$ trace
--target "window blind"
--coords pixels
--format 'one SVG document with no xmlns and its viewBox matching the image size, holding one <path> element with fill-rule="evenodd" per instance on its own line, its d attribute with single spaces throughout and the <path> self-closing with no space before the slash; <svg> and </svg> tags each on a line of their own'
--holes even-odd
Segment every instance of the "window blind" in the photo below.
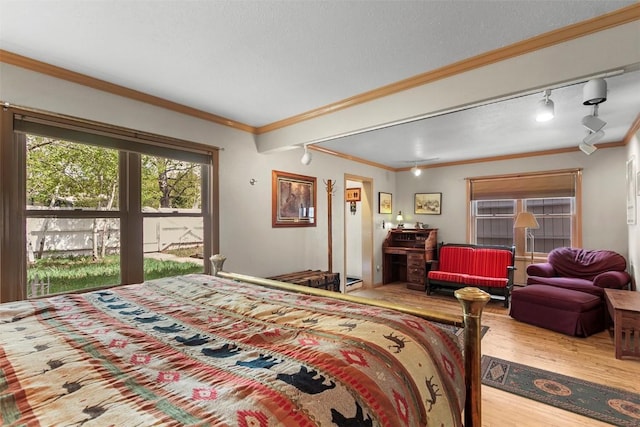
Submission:
<svg viewBox="0 0 640 427">
<path fill-rule="evenodd" d="M 580 170 L 574 170 L 558 171 L 529 174 L 521 174 L 487 177 L 468 178 L 470 186 L 470 200 L 522 199 L 531 198 L 575 197 Z"/>
<path fill-rule="evenodd" d="M 81 122 L 75 123 L 67 119 L 59 121 L 33 116 L 15 114 L 14 119 L 14 128 L 15 132 L 27 133 L 51 138 L 55 138 L 125 151 L 156 156 L 206 165 L 211 165 L 212 161 L 211 153 L 218 149 L 184 141 L 116 128 L 102 127 L 95 125 L 86 125 Z"/>
</svg>

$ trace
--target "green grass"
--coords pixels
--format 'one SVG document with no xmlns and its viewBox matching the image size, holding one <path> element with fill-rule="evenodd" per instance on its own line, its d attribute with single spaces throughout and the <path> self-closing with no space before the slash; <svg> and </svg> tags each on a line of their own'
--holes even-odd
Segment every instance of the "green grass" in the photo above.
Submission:
<svg viewBox="0 0 640 427">
<path fill-rule="evenodd" d="M 120 284 L 120 267 L 118 254 L 94 261 L 91 257 L 48 258 L 38 260 L 28 268 L 27 274 L 28 282 L 38 276 L 41 281 L 46 281 L 48 276 L 50 284 L 50 293 L 68 292 L 103 286 Z M 203 273 L 203 266 L 193 263 L 188 263 L 150 259 L 144 258 L 144 264 L 145 280 L 149 280 L 164 277 L 193 273 Z"/>
</svg>

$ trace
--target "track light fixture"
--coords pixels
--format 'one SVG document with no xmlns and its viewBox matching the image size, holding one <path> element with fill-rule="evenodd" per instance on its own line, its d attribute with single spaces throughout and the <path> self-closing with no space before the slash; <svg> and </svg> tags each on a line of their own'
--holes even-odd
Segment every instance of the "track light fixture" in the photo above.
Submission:
<svg viewBox="0 0 640 427">
<path fill-rule="evenodd" d="M 416 163 L 412 169 L 411 168 L 411 172 L 417 177 L 420 176 L 422 171 L 418 168 L 417 163 Z"/>
<path fill-rule="evenodd" d="M 604 137 L 605 133 L 601 130 L 597 132 L 591 132 L 591 130 L 583 140 L 583 143 L 591 145 L 595 144 L 597 142 Z"/>
<path fill-rule="evenodd" d="M 554 102 L 549 98 L 552 91 L 548 89 L 544 91 L 544 98 L 538 102 L 536 113 L 536 121 L 541 122 L 545 122 L 550 120 L 554 118 Z"/>
<path fill-rule="evenodd" d="M 590 155 L 597 150 L 597 147 L 593 145 L 588 144 L 584 142 L 581 142 L 578 146 L 581 151 L 585 154 L 588 155 Z"/>
<path fill-rule="evenodd" d="M 602 78 L 597 78 L 588 81 L 583 88 L 583 105 L 596 105 L 606 101 L 607 97 L 607 85 L 606 81 Z"/>
<path fill-rule="evenodd" d="M 309 165 L 310 164 L 312 159 L 312 155 L 311 152 L 308 151 L 308 147 L 306 144 L 304 147 L 304 153 L 301 159 L 301 163 L 305 165 Z"/>
<path fill-rule="evenodd" d="M 593 107 L 593 114 L 582 117 L 582 125 L 586 128 L 591 132 L 596 133 L 600 131 L 607 123 L 603 120 L 598 117 L 598 106 L 596 103 Z"/>
</svg>

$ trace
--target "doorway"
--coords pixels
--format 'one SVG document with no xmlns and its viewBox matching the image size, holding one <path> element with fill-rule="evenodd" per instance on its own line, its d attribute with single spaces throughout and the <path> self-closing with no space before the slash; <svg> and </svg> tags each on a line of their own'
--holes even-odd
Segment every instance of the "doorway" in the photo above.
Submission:
<svg viewBox="0 0 640 427">
<path fill-rule="evenodd" d="M 345 174 L 344 181 L 344 189 L 359 188 L 360 200 L 355 202 L 345 202 L 344 207 L 344 262 L 345 282 L 344 291 L 348 292 L 361 287 L 372 287 L 373 281 L 373 183 L 371 178 Z"/>
</svg>

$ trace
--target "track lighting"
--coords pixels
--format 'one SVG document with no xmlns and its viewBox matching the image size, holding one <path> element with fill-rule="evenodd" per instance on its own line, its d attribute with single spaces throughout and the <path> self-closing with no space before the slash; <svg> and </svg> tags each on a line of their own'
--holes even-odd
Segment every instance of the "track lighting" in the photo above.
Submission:
<svg viewBox="0 0 640 427">
<path fill-rule="evenodd" d="M 306 144 L 304 147 L 304 153 L 301 159 L 301 163 L 305 165 L 309 165 L 310 164 L 312 159 L 312 154 L 308 151 L 308 147 Z"/>
<path fill-rule="evenodd" d="M 596 133 L 600 131 L 607 123 L 598 117 L 598 106 L 596 103 L 593 108 L 593 114 L 582 117 L 582 125 L 586 128 L 591 132 Z"/>
<path fill-rule="evenodd" d="M 544 98 L 538 102 L 536 113 L 536 121 L 541 122 L 545 122 L 550 120 L 554 118 L 554 105 L 553 101 L 549 98 L 552 91 L 548 89 L 544 91 Z"/>
<path fill-rule="evenodd" d="M 596 105 L 606 101 L 607 97 L 607 85 L 606 81 L 602 78 L 597 78 L 588 81 L 583 88 L 583 105 Z"/>
<path fill-rule="evenodd" d="M 581 142 L 578 146 L 579 148 L 584 154 L 589 155 L 590 155 L 597 150 L 597 147 L 592 145 L 590 145 L 584 142 Z"/>
<path fill-rule="evenodd" d="M 418 168 L 417 163 L 416 163 L 414 167 L 411 170 L 411 171 L 416 177 L 420 176 L 422 171 Z"/>
<path fill-rule="evenodd" d="M 604 131 L 601 130 L 597 132 L 589 132 L 585 138 L 584 137 L 583 142 L 586 144 L 592 145 L 594 144 L 603 138 L 605 134 Z"/>
<path fill-rule="evenodd" d="M 587 128 L 589 131 L 593 132 L 597 132 L 601 130 L 606 124 L 606 122 L 602 120 L 595 116 L 589 115 L 583 117 L 582 122 L 583 126 Z"/>
</svg>

